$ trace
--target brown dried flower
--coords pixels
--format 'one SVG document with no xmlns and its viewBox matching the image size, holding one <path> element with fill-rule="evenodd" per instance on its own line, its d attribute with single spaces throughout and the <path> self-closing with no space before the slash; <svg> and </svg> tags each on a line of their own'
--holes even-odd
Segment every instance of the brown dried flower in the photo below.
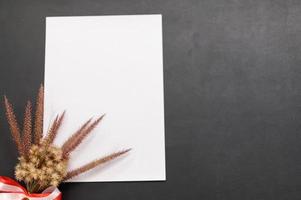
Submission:
<svg viewBox="0 0 301 200">
<path fill-rule="evenodd" d="M 52 144 L 58 132 L 58 131 L 62 124 L 63 118 L 64 120 L 65 113 L 64 111 L 62 115 L 58 115 L 55 119 L 55 120 L 52 125 L 46 136 L 43 140 L 44 141 L 46 145 L 48 145 Z"/>
<path fill-rule="evenodd" d="M 90 125 L 89 124 L 89 123 L 85 123 L 80 129 L 80 130 L 75 132 L 63 145 L 62 150 L 63 148 L 63 155 L 66 157 L 68 157 L 70 153 L 76 149 L 81 143 L 91 132 L 100 122 L 103 119 L 104 115 L 103 115 L 100 117 L 96 120 Z M 87 121 L 89 122 L 91 120 Z"/>
<path fill-rule="evenodd" d="M 36 102 L 36 110 L 34 124 L 32 124 L 32 110 L 30 101 L 27 104 L 25 110 L 23 128 L 23 137 L 21 138 L 20 130 L 12 106 L 6 97 L 4 97 L 4 101 L 8 123 L 9 123 L 12 136 L 15 142 L 20 155 L 19 162 L 15 168 L 15 175 L 17 180 L 25 182 L 28 190 L 30 193 L 38 192 L 50 186 L 58 186 L 63 181 L 79 175 L 129 152 L 130 149 L 120 151 L 98 159 L 71 171 L 67 172 L 68 164 L 70 157 L 69 155 L 73 152 L 101 121 L 103 119 L 104 115 L 103 115 L 92 122 L 92 118 L 85 123 L 64 143 L 62 147 L 57 147 L 53 145 L 53 141 L 54 141 L 62 124 L 65 114 L 58 115 L 53 122 L 48 132 L 44 138 L 42 130 L 43 126 L 43 115 L 44 93 L 43 85 L 41 85 Z M 34 137 L 34 142 L 32 142 L 32 134 Z M 33 126 L 35 130 L 31 130 Z"/>
<path fill-rule="evenodd" d="M 100 158 L 82 166 L 74 170 L 68 172 L 64 179 L 67 180 L 72 179 L 72 178 L 77 176 L 90 170 L 98 166 L 114 159 L 130 151 L 132 149 L 127 149 L 125 150 L 111 154 L 102 158 Z"/>
<path fill-rule="evenodd" d="M 32 124 L 31 119 L 32 121 L 31 110 L 32 110 L 31 106 L 31 102 L 29 100 L 26 106 L 24 115 L 23 130 L 23 143 L 25 156 L 27 156 L 29 150 L 31 145 L 32 140 L 31 136 L 32 128 Z"/>
<path fill-rule="evenodd" d="M 37 145 L 32 145 L 29 151 L 28 158 L 21 156 L 17 165 L 15 169 L 15 173 L 16 179 L 20 181 L 24 181 L 28 188 L 29 192 L 36 191 L 40 191 L 50 186 L 57 186 L 63 180 L 67 173 L 67 166 L 68 160 L 63 158 L 61 149 L 53 146 Z"/>
<path fill-rule="evenodd" d="M 34 141 L 37 145 L 39 143 L 43 136 L 43 121 L 44 103 L 44 88 L 42 84 L 39 89 L 39 90 L 36 102 L 36 110 L 35 117 L 34 134 Z"/>
<path fill-rule="evenodd" d="M 6 112 L 7 119 L 10 127 L 11 134 L 13 139 L 16 144 L 18 151 L 18 152 L 21 156 L 24 155 L 24 149 L 21 140 L 20 131 L 19 126 L 16 119 L 13 108 L 11 104 L 8 100 L 6 96 L 4 96 L 4 101 Z"/>
</svg>

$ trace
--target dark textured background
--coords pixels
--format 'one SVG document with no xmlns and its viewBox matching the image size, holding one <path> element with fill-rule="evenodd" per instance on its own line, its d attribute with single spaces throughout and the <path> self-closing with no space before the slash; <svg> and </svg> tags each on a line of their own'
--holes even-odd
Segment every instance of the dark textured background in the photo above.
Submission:
<svg viewBox="0 0 301 200">
<path fill-rule="evenodd" d="M 33 99 L 39 85 L 43 80 L 44 64 L 45 16 L 139 14 L 163 13 L 166 134 L 167 182 L 96 183 L 66 184 L 60 187 L 64 194 L 64 200 L 100 199 L 117 200 L 123 199 L 152 200 L 196 199 L 221 200 L 293 200 L 301 199 L 301 45 L 301 0 L 106 0 L 0 0 L 0 94 L 7 94 L 16 107 L 18 118 L 22 117 L 23 108 L 27 99 Z M 0 174 L 12 176 L 16 153 L 14 145 L 11 140 L 1 105 L 0 112 Z"/>
</svg>

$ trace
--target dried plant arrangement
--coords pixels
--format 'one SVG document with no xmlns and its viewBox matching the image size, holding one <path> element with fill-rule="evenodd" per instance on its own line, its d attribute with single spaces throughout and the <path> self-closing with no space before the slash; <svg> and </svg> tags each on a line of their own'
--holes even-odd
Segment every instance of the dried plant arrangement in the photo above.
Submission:
<svg viewBox="0 0 301 200">
<path fill-rule="evenodd" d="M 28 193 L 38 193 L 52 186 L 57 187 L 62 182 L 86 172 L 98 166 L 108 162 L 129 152 L 130 149 L 123 150 L 98 159 L 84 165 L 74 170 L 68 171 L 68 164 L 71 154 L 103 119 L 104 115 L 101 116 L 95 120 L 90 119 L 86 122 L 74 133 L 67 139 L 61 147 L 54 146 L 54 141 L 64 120 L 65 112 L 56 116 L 47 133 L 43 138 L 43 117 L 44 89 L 42 85 L 41 86 L 37 96 L 34 116 L 31 102 L 29 100 L 25 108 L 23 126 L 20 130 L 12 105 L 5 95 L 4 98 L 4 106 L 5 104 L 6 115 L 12 137 L 15 143 L 19 154 L 18 163 L 15 168 L 15 176 L 18 181 L 23 182 L 26 186 Z"/>
</svg>

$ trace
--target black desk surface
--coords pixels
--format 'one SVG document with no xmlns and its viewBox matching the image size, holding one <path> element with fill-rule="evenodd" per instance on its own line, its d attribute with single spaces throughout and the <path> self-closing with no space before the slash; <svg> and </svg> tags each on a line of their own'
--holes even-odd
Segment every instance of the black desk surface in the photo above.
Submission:
<svg viewBox="0 0 301 200">
<path fill-rule="evenodd" d="M 118 0 L 0 0 L 0 94 L 7 94 L 16 107 L 18 118 L 22 118 L 23 108 L 27 99 L 33 100 L 39 84 L 43 82 L 44 64 L 45 16 L 140 14 L 163 14 L 166 137 L 167 182 L 93 183 L 64 184 L 60 187 L 64 195 L 64 200 L 100 199 L 117 200 L 123 199 L 152 200 L 196 199 L 221 200 L 294 200 L 301 199 L 301 50 L 301 1 L 295 0 Z M 0 110 L 0 175 L 13 176 L 16 153 L 14 145 L 10 137 L 2 106 Z"/>
</svg>

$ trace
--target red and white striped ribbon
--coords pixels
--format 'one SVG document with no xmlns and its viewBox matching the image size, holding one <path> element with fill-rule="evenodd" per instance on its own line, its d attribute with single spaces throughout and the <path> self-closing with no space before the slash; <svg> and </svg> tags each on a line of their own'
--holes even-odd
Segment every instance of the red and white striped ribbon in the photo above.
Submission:
<svg viewBox="0 0 301 200">
<path fill-rule="evenodd" d="M 32 194 L 28 193 L 28 191 L 17 182 L 10 178 L 2 176 L 0 176 L 0 200 L 60 200 L 62 199 L 62 195 L 58 188 L 54 187 L 50 187 L 43 191 L 42 193 L 38 194 Z"/>
</svg>

